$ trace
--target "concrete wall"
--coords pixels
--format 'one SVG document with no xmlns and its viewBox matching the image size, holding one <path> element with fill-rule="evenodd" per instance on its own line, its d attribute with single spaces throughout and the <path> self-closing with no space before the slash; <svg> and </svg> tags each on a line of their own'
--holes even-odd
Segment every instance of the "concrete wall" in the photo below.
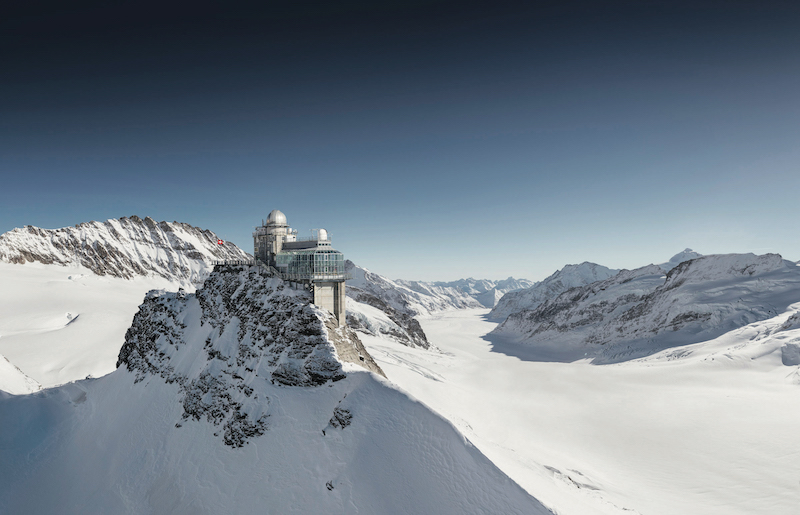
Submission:
<svg viewBox="0 0 800 515">
<path fill-rule="evenodd" d="M 319 307 L 327 310 L 336 316 L 339 326 L 344 325 L 346 316 L 345 307 L 345 282 L 315 282 L 313 288 L 314 304 Z"/>
</svg>

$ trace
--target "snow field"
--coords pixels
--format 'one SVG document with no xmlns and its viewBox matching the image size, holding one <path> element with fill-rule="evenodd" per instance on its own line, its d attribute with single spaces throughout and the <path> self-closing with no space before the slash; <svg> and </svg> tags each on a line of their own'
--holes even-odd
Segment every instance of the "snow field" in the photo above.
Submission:
<svg viewBox="0 0 800 515">
<path fill-rule="evenodd" d="M 448 422 L 370 373 L 348 366 L 348 378 L 319 388 L 292 388 L 258 385 L 259 392 L 270 397 L 274 403 L 267 432 L 239 450 L 224 446 L 213 434 L 214 426 L 201 422 L 185 421 L 175 428 L 180 416 L 177 387 L 154 377 L 134 386 L 133 375 L 124 371 L 32 395 L 1 399 L 0 406 L 0 439 L 4 464 L 0 469 L 0 504 L 17 514 L 52 513 L 250 513 L 301 514 L 319 512 L 338 514 L 360 513 L 413 514 L 545 513 L 544 509 L 459 435 Z M 342 429 L 328 424 L 336 406 L 351 410 L 353 423 Z"/>
<path fill-rule="evenodd" d="M 89 376 L 99 377 L 114 370 L 118 353 L 134 314 L 148 290 L 159 288 L 176 289 L 176 285 L 164 278 L 140 277 L 129 280 L 106 276 L 98 276 L 87 269 L 30 263 L 23 265 L 0 263 L 0 355 L 4 356 L 23 373 L 46 388 Z"/>
<path fill-rule="evenodd" d="M 562 514 L 793 514 L 800 503 L 800 388 L 796 366 L 788 367 L 781 363 L 781 346 L 800 335 L 775 331 L 795 312 L 791 309 L 778 317 L 730 333 L 710 342 L 669 350 L 642 360 L 615 365 L 594 366 L 585 361 L 558 363 L 525 361 L 525 347 L 507 346 L 494 353 L 489 342 L 481 338 L 496 325 L 485 320 L 486 310 L 454 311 L 420 320 L 431 342 L 443 351 L 439 353 L 407 348 L 375 337 L 362 337 L 365 345 L 390 379 L 456 424 L 497 466 L 549 507 Z M 762 334 L 771 326 L 771 340 L 749 340 L 755 334 Z"/>
</svg>

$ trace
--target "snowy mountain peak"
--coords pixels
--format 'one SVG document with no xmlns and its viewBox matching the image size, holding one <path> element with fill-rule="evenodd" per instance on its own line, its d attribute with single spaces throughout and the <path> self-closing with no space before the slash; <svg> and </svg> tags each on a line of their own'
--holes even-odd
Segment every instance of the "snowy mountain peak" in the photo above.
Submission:
<svg viewBox="0 0 800 515">
<path fill-rule="evenodd" d="M 16 229 L 0 235 L 0 262 L 23 264 L 27 262 L 36 262 L 66 266 L 79 264 L 99 275 L 106 275 L 128 279 L 138 276 L 158 276 L 184 283 L 200 285 L 210 271 L 212 260 L 247 259 L 248 255 L 230 242 L 221 243 L 216 234 L 184 223 L 174 222 L 157 222 L 149 217 L 130 216 L 99 222 L 94 221 L 58 229 L 43 229 L 31 226 Z"/>
<path fill-rule="evenodd" d="M 513 291 L 503 296 L 489 314 L 490 318 L 496 320 L 504 320 L 513 313 L 533 309 L 547 299 L 552 298 L 573 287 L 584 285 L 611 277 L 618 272 L 598 264 L 589 262 L 566 265 L 542 281 L 528 288 L 517 291 Z"/>
<path fill-rule="evenodd" d="M 681 263 L 690 260 L 698 258 L 704 256 L 701 254 L 696 252 L 689 248 L 685 248 L 682 252 L 678 253 L 671 257 L 669 261 L 660 265 L 659 265 L 664 271 L 668 271 L 672 269 Z"/>
<path fill-rule="evenodd" d="M 567 360 L 593 356 L 597 363 L 615 362 L 649 355 L 662 349 L 710 339 L 747 324 L 773 317 L 791 304 L 800 300 L 800 269 L 793 263 L 782 259 L 779 255 L 728 254 L 705 256 L 682 262 L 664 276 L 661 266 L 651 265 L 630 271 L 624 270 L 608 279 L 572 289 L 545 301 L 533 309 L 516 312 L 494 330 L 494 334 L 543 349 L 548 357 Z"/>
<path fill-rule="evenodd" d="M 219 266 L 196 294 L 153 292 L 147 295 L 127 333 L 117 364 L 135 374 L 137 383 L 153 376 L 159 376 L 168 383 L 178 383 L 183 393 L 183 419 L 203 420 L 223 428 L 225 444 L 237 447 L 243 445 L 248 438 L 263 434 L 269 414 L 269 401 L 254 394 L 253 384 L 265 381 L 286 386 L 312 387 L 345 378 L 340 359 L 349 357 L 354 363 L 382 374 L 355 334 L 345 327 L 338 328 L 329 315 L 312 305 L 310 292 L 294 289 L 280 279 L 267 274 L 264 268 Z"/>
<path fill-rule="evenodd" d="M 778 254 L 767 254 L 759 256 L 750 253 L 748 254 L 737 254 L 709 255 L 683 262 L 668 272 L 664 286 L 665 289 L 675 288 L 685 283 L 694 283 L 749 277 L 795 265 L 785 260 Z"/>
</svg>

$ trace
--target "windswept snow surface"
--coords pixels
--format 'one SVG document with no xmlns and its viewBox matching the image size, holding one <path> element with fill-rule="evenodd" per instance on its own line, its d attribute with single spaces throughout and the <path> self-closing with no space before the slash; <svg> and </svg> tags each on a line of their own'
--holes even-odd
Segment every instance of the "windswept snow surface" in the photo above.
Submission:
<svg viewBox="0 0 800 515">
<path fill-rule="evenodd" d="M 149 290 L 158 288 L 177 289 L 178 285 L 162 277 L 139 277 L 129 280 L 107 276 L 99 276 L 82 267 L 28 263 L 24 265 L 0 263 L 0 346 L 0 353 L 25 374 L 45 387 L 49 387 L 84 378 L 88 375 L 99 377 L 114 370 L 118 352 L 124 341 L 124 335 L 145 295 Z M 10 375 L 9 371 L 0 371 L 0 382 Z"/>
<path fill-rule="evenodd" d="M 800 302 L 779 315 L 741 328 L 707 342 L 670 349 L 643 359 L 598 367 L 585 360 L 570 363 L 530 361 L 525 346 L 511 345 L 498 349 L 483 338 L 496 326 L 486 319 L 487 310 L 452 311 L 421 318 L 422 326 L 441 353 L 403 347 L 385 339 L 363 336 L 364 344 L 392 380 L 450 420 L 496 464 L 532 494 L 561 515 L 623 514 L 660 515 L 788 515 L 797 513 L 800 496 Z"/>
<path fill-rule="evenodd" d="M 41 385 L 37 382 L 26 375 L 18 368 L 9 362 L 4 356 L 0 355 L 0 390 L 12 394 L 26 394 L 41 390 Z"/>
<path fill-rule="evenodd" d="M 326 329 L 332 316 L 309 304 L 309 295 L 255 269 L 230 269 L 216 271 L 197 294 L 150 292 L 137 314 L 119 356 L 120 368 L 105 377 L 77 382 L 25 396 L 0 395 L 0 507 L 14 514 L 150 513 L 155 514 L 297 513 L 368 514 L 544 514 L 550 512 L 497 468 L 444 419 L 376 375 L 338 359 L 339 347 Z M 338 337 L 352 339 L 353 332 Z"/>
</svg>

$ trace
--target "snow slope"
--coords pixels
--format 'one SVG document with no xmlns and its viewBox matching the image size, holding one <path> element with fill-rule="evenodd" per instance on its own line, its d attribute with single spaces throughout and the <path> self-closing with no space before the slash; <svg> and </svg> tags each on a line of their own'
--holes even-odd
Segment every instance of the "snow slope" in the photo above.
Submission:
<svg viewBox="0 0 800 515">
<path fill-rule="evenodd" d="M 124 335 L 145 295 L 150 289 L 163 288 L 177 290 L 180 285 L 162 277 L 138 277 L 128 280 L 107 275 L 99 276 L 84 268 L 33 263 L 23 265 L 0 263 L 0 333 L 0 353 L 29 377 L 46 387 L 54 386 L 90 376 L 99 377 L 114 370 L 118 352 L 124 341 Z M 0 371 L 0 381 L 4 380 L 6 373 Z"/>
<path fill-rule="evenodd" d="M 0 395 L 0 504 L 11 513 L 320 513 L 441 513 L 498 513 L 529 514 L 550 513 L 497 468 L 441 417 L 359 365 L 341 362 L 343 350 L 358 348 L 357 337 L 345 330 L 334 337 L 331 316 L 310 305 L 308 294 L 249 268 L 216 271 L 197 294 L 152 292 L 143 304 L 127 334 L 116 371 L 102 378 L 81 381 L 28 396 Z"/>
<path fill-rule="evenodd" d="M 50 230 L 29 226 L 18 228 L 0 235 L 0 262 L 20 264 L 36 262 L 66 266 L 79 264 L 97 274 L 128 279 L 139 276 L 159 276 L 188 286 L 201 284 L 210 271 L 214 260 L 239 259 L 248 259 L 248 255 L 231 243 L 218 244 L 218 238 L 213 232 L 177 222 L 156 222 L 147 216 L 145 220 L 133 215 L 129 218 L 110 219 L 105 222 L 89 222 L 70 227 Z"/>
<path fill-rule="evenodd" d="M 774 317 L 792 303 L 800 301 L 800 267 L 776 254 L 757 256 L 750 254 L 708 255 L 683 262 L 664 275 L 661 267 L 652 265 L 631 271 L 625 270 L 606 280 L 571 289 L 531 310 L 513 314 L 492 332 L 492 336 L 525 344 L 542 351 L 544 359 L 576 359 L 593 356 L 595 363 L 615 362 L 648 355 L 666 348 L 708 340 L 747 324 Z"/>
<path fill-rule="evenodd" d="M 777 316 L 739 328 L 710 341 L 669 349 L 640 359 L 599 367 L 585 360 L 568 363 L 538 360 L 538 352 L 526 346 L 490 344 L 484 337 L 497 325 L 485 319 L 486 310 L 450 311 L 419 319 L 432 344 L 443 351 L 435 353 L 401 346 L 390 340 L 363 336 L 364 344 L 390 378 L 454 423 L 485 454 L 524 488 L 561 515 L 768 515 L 796 513 L 800 502 L 800 439 L 800 312 L 799 302 Z"/>
<path fill-rule="evenodd" d="M 18 368 L 9 362 L 4 356 L 0 355 L 0 390 L 12 394 L 26 394 L 41 390 L 41 385 L 37 382 L 26 375 Z"/>
<path fill-rule="evenodd" d="M 522 311 L 535 309 L 541 303 L 556 296 L 573 287 L 586 285 L 599 280 L 606 279 L 619 272 L 594 263 L 585 262 L 577 265 L 567 265 L 542 281 L 526 289 L 511 292 L 504 295 L 492 309 L 489 316 L 492 320 L 502 321 L 512 314 Z"/>
</svg>

